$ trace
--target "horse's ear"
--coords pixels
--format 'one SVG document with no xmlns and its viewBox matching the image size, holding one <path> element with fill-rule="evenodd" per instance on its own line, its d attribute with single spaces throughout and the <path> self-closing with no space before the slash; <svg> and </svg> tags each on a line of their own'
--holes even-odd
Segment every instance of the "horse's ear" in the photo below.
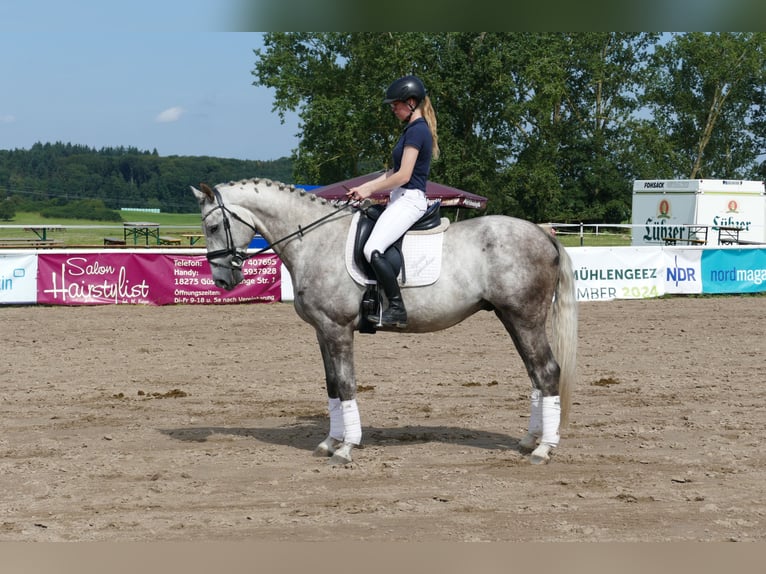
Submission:
<svg viewBox="0 0 766 574">
<path fill-rule="evenodd" d="M 198 200 L 200 204 L 204 204 L 207 201 L 214 201 L 214 196 L 213 192 L 209 186 L 204 183 L 200 183 L 200 189 L 195 188 L 194 186 L 190 186 L 194 194 Z"/>
<path fill-rule="evenodd" d="M 201 182 L 200 187 L 201 191 L 205 194 L 210 201 L 214 201 L 214 194 L 212 190 L 207 184 Z"/>
</svg>

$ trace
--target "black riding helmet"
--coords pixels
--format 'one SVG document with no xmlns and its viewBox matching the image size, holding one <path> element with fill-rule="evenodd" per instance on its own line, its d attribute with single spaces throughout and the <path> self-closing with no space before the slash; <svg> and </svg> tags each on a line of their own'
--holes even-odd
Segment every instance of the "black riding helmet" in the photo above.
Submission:
<svg viewBox="0 0 766 574">
<path fill-rule="evenodd" d="M 386 91 L 385 98 L 382 103 L 390 104 L 395 101 L 406 101 L 411 98 L 416 99 L 416 107 L 426 97 L 426 90 L 422 81 L 417 77 L 413 75 L 409 75 L 398 79 L 393 82 Z"/>
</svg>

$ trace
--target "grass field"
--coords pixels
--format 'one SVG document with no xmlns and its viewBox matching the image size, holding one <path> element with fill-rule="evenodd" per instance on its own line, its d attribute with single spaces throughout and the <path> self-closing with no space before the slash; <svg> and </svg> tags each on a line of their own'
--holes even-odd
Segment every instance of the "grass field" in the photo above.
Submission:
<svg viewBox="0 0 766 574">
<path fill-rule="evenodd" d="M 0 223 L 0 239 L 12 237 L 16 238 L 25 237 L 33 240 L 35 234 L 13 226 L 60 225 L 64 229 L 49 232 L 48 238 L 63 242 L 65 246 L 79 245 L 90 246 L 103 246 L 105 237 L 123 237 L 123 222 L 107 222 L 82 219 L 59 219 L 53 220 L 43 217 L 38 213 L 18 212 L 12 221 Z M 129 212 L 129 214 L 123 214 L 123 221 L 153 222 L 160 225 L 160 235 L 180 238 L 183 233 L 201 233 L 200 215 L 195 213 L 187 214 Z M 204 246 L 204 238 L 194 246 L 197 247 Z M 189 244 L 184 239 L 181 244 Z"/>
<path fill-rule="evenodd" d="M 557 237 L 564 246 L 569 247 L 587 246 L 592 247 L 600 247 L 631 246 L 631 237 L 629 233 L 584 233 L 581 240 L 579 234 L 574 234 L 558 233 Z"/>
</svg>

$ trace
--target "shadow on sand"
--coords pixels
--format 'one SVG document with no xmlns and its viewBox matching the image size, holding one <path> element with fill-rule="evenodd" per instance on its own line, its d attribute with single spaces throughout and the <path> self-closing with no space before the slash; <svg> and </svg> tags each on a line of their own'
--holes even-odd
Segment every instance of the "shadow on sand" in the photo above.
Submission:
<svg viewBox="0 0 766 574">
<path fill-rule="evenodd" d="M 372 427 L 363 427 L 364 438 L 361 446 L 403 444 L 423 444 L 437 442 L 494 450 L 501 449 L 519 451 L 519 438 L 500 433 L 483 431 L 451 426 L 430 426 L 419 425 L 390 428 Z M 298 424 L 281 427 L 215 427 L 211 426 L 159 429 L 160 432 L 176 440 L 188 442 L 206 442 L 212 435 L 224 435 L 242 437 L 250 437 L 266 443 L 282 445 L 312 451 L 321 440 L 325 438 L 327 431 L 327 418 L 323 416 L 300 417 Z"/>
</svg>

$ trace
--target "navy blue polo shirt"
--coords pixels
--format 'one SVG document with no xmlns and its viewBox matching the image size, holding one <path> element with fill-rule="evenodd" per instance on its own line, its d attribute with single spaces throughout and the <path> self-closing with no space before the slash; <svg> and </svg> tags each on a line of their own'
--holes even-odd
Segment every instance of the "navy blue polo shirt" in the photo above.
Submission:
<svg viewBox="0 0 766 574">
<path fill-rule="evenodd" d="M 399 171 L 404 149 L 407 145 L 418 149 L 418 154 L 411 179 L 401 187 L 426 191 L 426 184 L 429 174 L 433 143 L 431 132 L 425 119 L 421 117 L 412 122 L 407 124 L 392 152 L 393 166 L 394 171 Z"/>
</svg>

